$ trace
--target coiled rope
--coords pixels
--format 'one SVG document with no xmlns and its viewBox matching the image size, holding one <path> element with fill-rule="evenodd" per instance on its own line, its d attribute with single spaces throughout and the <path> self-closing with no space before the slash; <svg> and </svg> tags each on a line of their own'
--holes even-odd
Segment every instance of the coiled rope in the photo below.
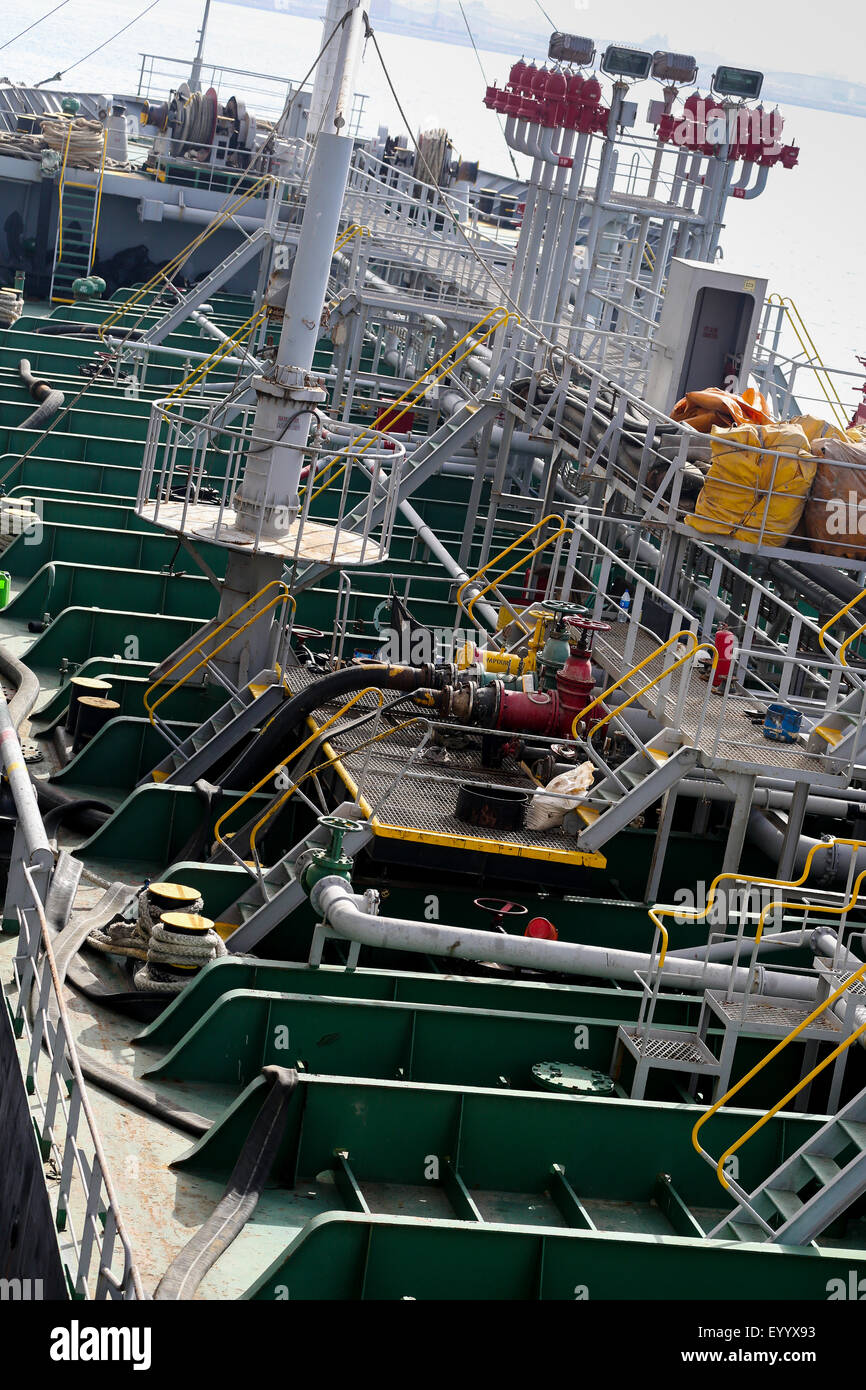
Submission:
<svg viewBox="0 0 866 1390">
<path fill-rule="evenodd" d="M 199 970 L 216 958 L 227 955 L 227 947 L 213 927 L 192 937 L 182 938 L 176 933 L 167 929 L 159 920 L 153 924 L 147 947 L 147 961 L 134 974 L 134 985 L 140 992 L 161 993 L 179 993 L 188 982 L 188 978 L 176 978 L 167 973 L 165 967 L 189 967 Z"/>
</svg>

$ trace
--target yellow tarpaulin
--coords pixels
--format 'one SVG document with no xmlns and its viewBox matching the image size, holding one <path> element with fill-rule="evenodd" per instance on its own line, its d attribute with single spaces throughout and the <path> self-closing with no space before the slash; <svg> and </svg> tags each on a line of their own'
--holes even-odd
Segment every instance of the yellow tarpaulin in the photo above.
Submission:
<svg viewBox="0 0 866 1390">
<path fill-rule="evenodd" d="M 731 536 L 741 541 L 780 546 L 785 544 L 797 529 L 816 470 L 816 459 L 810 454 L 810 438 L 799 424 L 786 423 L 769 425 L 745 424 L 732 429 L 712 429 L 712 461 L 693 514 L 686 517 L 686 524 L 706 534 Z M 797 457 L 780 457 L 774 453 L 759 454 L 758 449 L 779 450 Z"/>
</svg>

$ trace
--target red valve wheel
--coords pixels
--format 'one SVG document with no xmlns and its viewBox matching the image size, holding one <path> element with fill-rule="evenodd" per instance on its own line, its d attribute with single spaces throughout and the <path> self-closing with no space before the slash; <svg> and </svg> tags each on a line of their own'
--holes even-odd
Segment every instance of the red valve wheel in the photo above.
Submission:
<svg viewBox="0 0 866 1390">
<path fill-rule="evenodd" d="M 565 621 L 568 628 L 575 628 L 581 631 L 590 632 L 607 631 L 611 631 L 611 625 L 605 622 L 581 617 L 566 617 Z"/>
<path fill-rule="evenodd" d="M 479 898 L 474 900 L 474 905 L 481 910 L 493 915 L 491 929 L 505 932 L 506 928 L 502 924 L 505 917 L 518 917 L 527 915 L 529 910 L 526 906 L 509 900 L 490 898 Z"/>
</svg>

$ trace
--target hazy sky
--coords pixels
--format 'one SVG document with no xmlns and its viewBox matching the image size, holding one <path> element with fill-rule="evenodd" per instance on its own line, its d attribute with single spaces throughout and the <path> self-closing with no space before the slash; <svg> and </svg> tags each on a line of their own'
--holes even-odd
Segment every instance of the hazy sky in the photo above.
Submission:
<svg viewBox="0 0 866 1390">
<path fill-rule="evenodd" d="M 846 77 L 855 81 L 863 80 L 862 54 L 866 32 L 866 9 L 861 0 L 756 0 L 744 5 L 717 3 L 700 5 L 691 0 L 661 0 L 654 5 L 642 0 L 540 0 L 558 29 L 594 37 L 609 37 L 633 44 L 652 34 L 666 34 L 672 50 L 684 52 L 700 50 L 722 53 L 731 64 Z M 518 21 L 532 18 L 544 23 L 535 0 L 482 0 L 484 7 L 492 13 Z"/>
</svg>

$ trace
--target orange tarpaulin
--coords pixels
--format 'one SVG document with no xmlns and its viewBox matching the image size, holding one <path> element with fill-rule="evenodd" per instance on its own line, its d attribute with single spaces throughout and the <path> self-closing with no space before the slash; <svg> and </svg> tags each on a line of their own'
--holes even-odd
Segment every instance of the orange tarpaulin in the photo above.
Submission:
<svg viewBox="0 0 866 1390">
<path fill-rule="evenodd" d="M 670 415 L 673 420 L 687 423 L 696 430 L 708 434 L 714 426 L 728 428 L 750 423 L 762 425 L 775 423 L 767 402 L 758 390 L 749 387 L 740 395 L 734 395 L 719 388 L 711 387 L 700 391 L 689 392 L 674 407 Z"/>
</svg>

